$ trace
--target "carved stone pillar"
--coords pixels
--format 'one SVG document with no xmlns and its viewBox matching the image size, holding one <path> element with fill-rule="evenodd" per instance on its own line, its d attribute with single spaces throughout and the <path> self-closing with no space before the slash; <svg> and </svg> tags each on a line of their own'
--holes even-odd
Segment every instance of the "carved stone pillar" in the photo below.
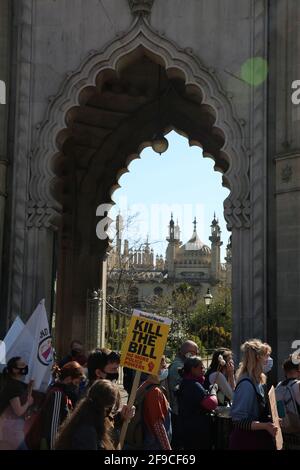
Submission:
<svg viewBox="0 0 300 470">
<path fill-rule="evenodd" d="M 9 79 L 10 51 L 9 39 L 10 35 L 10 9 L 8 0 L 0 0 L 0 80 L 4 81 L 6 90 L 5 103 L 7 104 L 2 104 L 0 99 L 0 285 L 1 287 L 2 271 L 3 241 L 4 232 L 5 214 L 7 195 L 7 167 L 8 163 L 7 152 L 7 135 L 8 107 L 7 98 L 9 95 Z"/>
<path fill-rule="evenodd" d="M 32 12 L 33 0 L 23 0 L 10 2 L 14 10 L 12 36 L 14 47 L 11 60 L 11 76 L 10 80 L 11 94 L 10 112 L 12 125 L 8 130 L 9 138 L 13 144 L 10 150 L 9 158 L 10 162 L 10 177 L 8 189 L 8 194 L 10 201 L 10 227 L 6 230 L 10 237 L 7 241 L 7 280 L 5 280 L 5 287 L 6 291 L 1 305 L 5 305 L 7 323 L 11 323 L 16 315 L 21 315 L 25 319 L 31 314 L 33 305 L 29 307 L 28 302 L 24 300 L 24 296 L 31 296 L 31 292 L 26 292 L 24 287 L 26 274 L 27 232 L 27 211 L 31 140 L 31 133 L 30 124 L 32 105 L 32 85 L 31 81 L 32 65 Z"/>
</svg>

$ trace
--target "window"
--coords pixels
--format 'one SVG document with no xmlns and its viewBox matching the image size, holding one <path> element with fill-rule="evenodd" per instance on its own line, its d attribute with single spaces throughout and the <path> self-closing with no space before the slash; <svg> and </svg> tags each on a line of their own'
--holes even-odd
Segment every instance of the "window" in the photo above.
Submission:
<svg viewBox="0 0 300 470">
<path fill-rule="evenodd" d="M 139 291 L 137 287 L 131 287 L 129 290 L 128 296 L 128 300 L 129 302 L 132 307 L 137 307 L 139 302 Z"/>
</svg>

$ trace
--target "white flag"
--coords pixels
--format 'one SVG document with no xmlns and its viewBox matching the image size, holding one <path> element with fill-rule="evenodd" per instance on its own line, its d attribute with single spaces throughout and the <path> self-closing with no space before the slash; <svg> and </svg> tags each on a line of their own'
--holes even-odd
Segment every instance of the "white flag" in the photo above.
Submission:
<svg viewBox="0 0 300 470">
<path fill-rule="evenodd" d="M 1 374 L 6 364 L 6 350 L 4 341 L 1 341 L 0 339 L 0 372 Z"/>
<path fill-rule="evenodd" d="M 6 351 L 8 361 L 11 357 L 20 356 L 28 364 L 29 372 L 25 379 L 26 382 L 32 379 L 34 380 L 34 389 L 36 390 L 45 391 L 45 383 L 49 382 L 51 374 L 51 368 L 53 361 L 52 343 L 49 329 L 48 320 L 45 308 L 45 303 L 43 299 L 33 313 L 9 350 Z"/>
<path fill-rule="evenodd" d="M 24 324 L 22 320 L 21 320 L 19 316 L 17 316 L 7 333 L 3 341 L 1 342 L 0 347 L 1 352 L 0 355 L 0 372 L 2 372 L 7 362 L 6 359 L 7 353 L 23 329 L 24 328 Z"/>
<path fill-rule="evenodd" d="M 6 347 L 6 351 L 9 351 L 10 348 L 16 339 L 23 329 L 25 325 L 19 316 L 17 316 L 14 321 L 7 333 L 3 341 L 4 341 Z"/>
</svg>

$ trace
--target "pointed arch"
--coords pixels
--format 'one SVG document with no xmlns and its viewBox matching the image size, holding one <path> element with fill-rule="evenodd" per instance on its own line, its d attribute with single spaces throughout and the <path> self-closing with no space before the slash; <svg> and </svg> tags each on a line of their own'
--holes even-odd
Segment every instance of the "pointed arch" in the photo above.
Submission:
<svg viewBox="0 0 300 470">
<path fill-rule="evenodd" d="M 62 206 L 53 189 L 60 183 L 54 169 L 56 160 L 60 152 L 60 147 L 68 135 L 68 117 L 74 108 L 80 107 L 85 93 L 99 85 L 98 81 L 101 74 L 119 73 L 129 61 L 134 61 L 142 51 L 162 65 L 170 77 L 180 74 L 184 78 L 185 87 L 190 90 L 195 89 L 201 94 L 201 106 L 206 106 L 214 117 L 214 133 L 223 138 L 223 145 L 220 151 L 222 158 L 228 162 L 227 168 L 222 180 L 230 189 L 230 194 L 224 202 L 224 214 L 229 228 L 250 227 L 249 168 L 249 158 L 244 144 L 243 129 L 243 122 L 238 119 L 230 97 L 226 94 L 216 76 L 215 71 L 204 66 L 190 48 L 180 49 L 176 44 L 156 33 L 144 17 L 139 17 L 134 22 L 129 31 L 108 44 L 101 52 L 91 51 L 79 69 L 68 74 L 57 95 L 50 98 L 46 117 L 39 129 L 38 141 L 32 157 L 32 173 L 28 214 L 28 226 L 57 228 L 61 217 Z M 125 171 L 131 160 L 138 157 L 142 148 L 150 144 L 143 139 L 134 153 L 128 155 L 125 167 L 116 169 L 121 174 Z M 197 145 L 202 143 L 190 139 L 190 145 Z M 116 180 L 111 189 L 118 184 Z M 204 152 L 204 156 L 212 156 Z"/>
</svg>

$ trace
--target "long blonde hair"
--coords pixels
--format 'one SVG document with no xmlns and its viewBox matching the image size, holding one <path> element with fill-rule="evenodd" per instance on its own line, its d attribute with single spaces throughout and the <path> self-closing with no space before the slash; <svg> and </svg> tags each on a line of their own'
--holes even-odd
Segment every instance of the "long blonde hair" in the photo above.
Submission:
<svg viewBox="0 0 300 470">
<path fill-rule="evenodd" d="M 241 346 L 241 350 L 243 354 L 242 362 L 240 364 L 236 374 L 237 382 L 243 374 L 247 374 L 254 382 L 259 383 L 266 383 L 266 377 L 263 372 L 263 368 L 261 358 L 271 353 L 271 348 L 269 344 L 265 343 L 258 339 L 250 339 Z"/>
</svg>

